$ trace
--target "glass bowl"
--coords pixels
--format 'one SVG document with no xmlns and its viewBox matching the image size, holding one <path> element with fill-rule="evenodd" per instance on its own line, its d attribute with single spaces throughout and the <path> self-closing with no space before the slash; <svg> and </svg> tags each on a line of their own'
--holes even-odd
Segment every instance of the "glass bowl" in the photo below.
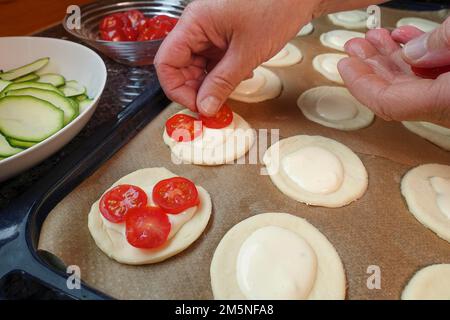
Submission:
<svg viewBox="0 0 450 320">
<path fill-rule="evenodd" d="M 99 38 L 99 23 L 105 16 L 116 13 L 136 9 L 141 11 L 146 17 L 150 17 L 162 14 L 173 17 L 180 17 L 188 2 L 183 0 L 158 0 L 136 1 L 115 1 L 108 0 L 97 2 L 81 7 L 81 19 L 80 28 L 69 28 L 68 19 L 71 19 L 71 13 L 64 18 L 63 25 L 67 32 L 119 63 L 131 66 L 141 66 L 153 64 L 154 58 L 163 40 L 164 39 L 136 42 L 120 42 L 104 41 Z"/>
</svg>

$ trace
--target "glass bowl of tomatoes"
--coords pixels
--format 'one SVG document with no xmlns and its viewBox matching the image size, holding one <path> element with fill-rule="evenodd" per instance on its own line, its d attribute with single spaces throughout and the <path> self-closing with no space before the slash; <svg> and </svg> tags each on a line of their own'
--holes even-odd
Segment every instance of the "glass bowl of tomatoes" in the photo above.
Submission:
<svg viewBox="0 0 450 320">
<path fill-rule="evenodd" d="M 154 58 L 164 38 L 174 27 L 189 1 L 181 0 L 158 0 L 136 1 L 117 1 L 107 0 L 97 2 L 81 7 L 79 25 L 73 13 L 69 14 L 64 18 L 63 25 L 67 32 L 119 63 L 131 66 L 141 66 L 153 64 Z"/>
</svg>

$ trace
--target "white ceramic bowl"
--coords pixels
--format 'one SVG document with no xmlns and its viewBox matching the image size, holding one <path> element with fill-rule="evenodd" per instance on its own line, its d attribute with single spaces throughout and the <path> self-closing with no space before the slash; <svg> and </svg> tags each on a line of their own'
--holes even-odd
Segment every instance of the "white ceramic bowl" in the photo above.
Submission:
<svg viewBox="0 0 450 320">
<path fill-rule="evenodd" d="M 77 135 L 90 119 L 94 112 L 106 84 L 107 74 L 106 66 L 98 54 L 85 46 L 72 42 L 58 39 L 35 37 L 1 37 L 0 42 L 0 69 L 7 70 L 21 66 L 43 57 L 50 57 L 50 63 L 38 73 L 58 73 L 62 75 L 68 80 L 76 80 L 87 87 L 89 97 L 95 100 L 89 108 L 82 111 L 78 117 L 65 127 L 54 135 L 34 146 L 16 155 L 0 161 L 0 181 L 3 181 L 37 164 L 56 152 Z"/>
</svg>

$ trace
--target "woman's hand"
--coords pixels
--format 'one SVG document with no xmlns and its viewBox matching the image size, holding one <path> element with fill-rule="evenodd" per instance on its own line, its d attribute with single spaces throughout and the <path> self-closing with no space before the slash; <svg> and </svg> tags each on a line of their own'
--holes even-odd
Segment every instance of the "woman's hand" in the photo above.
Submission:
<svg viewBox="0 0 450 320">
<path fill-rule="evenodd" d="M 432 122 L 450 127 L 450 72 L 443 74 L 434 80 L 420 78 L 412 72 L 411 67 L 440 67 L 450 65 L 450 17 L 441 26 L 432 33 L 426 34 L 413 27 L 404 27 L 397 29 L 390 34 L 387 30 L 382 29 L 372 30 L 366 34 L 366 39 L 353 39 L 346 44 L 346 50 L 350 56 L 339 63 L 339 70 L 345 83 L 353 95 L 361 102 L 366 105 L 381 117 L 387 120 L 420 120 Z M 401 48 L 400 43 L 406 44 Z"/>
<path fill-rule="evenodd" d="M 254 69 L 280 51 L 286 43 L 296 35 L 300 28 L 311 20 L 320 0 L 263 0 L 253 1 L 231 0 L 196 0 L 189 5 L 175 28 L 164 41 L 154 61 L 161 84 L 168 97 L 194 111 L 198 111 L 207 116 L 214 115 L 239 83 L 252 75 Z"/>
</svg>

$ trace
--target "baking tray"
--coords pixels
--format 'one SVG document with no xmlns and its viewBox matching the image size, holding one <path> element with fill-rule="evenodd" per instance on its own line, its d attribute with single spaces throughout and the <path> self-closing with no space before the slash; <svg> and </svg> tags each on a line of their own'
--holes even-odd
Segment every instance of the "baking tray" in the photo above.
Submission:
<svg viewBox="0 0 450 320">
<path fill-rule="evenodd" d="M 250 106 L 242 103 L 230 102 L 234 109 L 250 122 L 256 129 L 281 127 L 281 138 L 299 134 L 320 134 L 341 141 L 357 152 L 368 168 L 370 179 L 369 192 L 359 201 L 342 209 L 311 208 L 289 199 L 279 193 L 268 177 L 259 175 L 260 166 L 226 166 L 206 168 L 187 165 L 180 167 L 171 163 L 169 150 L 163 145 L 161 137 L 165 119 L 178 109 L 173 106 L 161 113 L 169 102 L 160 91 L 150 91 L 143 94 L 116 118 L 100 127 L 90 140 L 82 143 L 76 151 L 52 170 L 52 174 L 39 181 L 34 187 L 0 213 L 0 254 L 2 258 L 0 277 L 20 273 L 39 280 L 71 297 L 81 299 L 135 298 L 174 299 L 212 299 L 209 281 L 209 264 L 215 248 L 226 231 L 241 220 L 252 215 L 269 211 L 284 211 L 307 218 L 327 236 L 336 247 L 344 263 L 347 273 L 350 299 L 395 299 L 409 277 L 422 266 L 433 263 L 450 261 L 450 249 L 448 244 L 420 225 L 408 212 L 401 197 L 398 184 L 402 175 L 412 166 L 427 162 L 450 162 L 450 154 L 408 132 L 399 123 L 388 123 L 379 119 L 369 128 L 353 132 L 343 132 L 321 127 L 306 120 L 295 105 L 295 100 L 301 92 L 310 87 L 331 84 L 313 71 L 310 64 L 313 54 L 333 51 L 324 48 L 317 43 L 317 35 L 334 27 L 324 19 L 319 19 L 313 36 L 294 40 L 306 55 L 301 65 L 286 69 L 274 69 L 284 81 L 285 92 L 276 100 Z M 214 206 L 213 217 L 203 236 L 186 251 L 160 264 L 147 266 L 133 267 L 120 265 L 109 259 L 96 248 L 87 230 L 87 215 L 89 206 L 118 178 L 136 169 L 153 166 L 165 166 L 175 172 L 189 177 L 211 192 Z M 78 265 L 82 267 L 82 277 L 89 285 L 83 283 L 82 290 L 69 290 L 66 285 L 66 274 L 56 254 L 67 265 Z M 367 279 L 366 268 L 372 264 L 381 266 L 383 271 L 382 286 L 389 289 L 382 291 L 369 291 L 360 286 Z M 66 226 L 68 230 L 81 226 L 80 231 L 65 234 L 59 228 L 66 218 L 74 219 L 74 226 Z M 66 211 L 82 191 L 86 197 L 76 210 Z M 401 15 L 391 13 L 385 25 L 390 25 Z M 147 284 L 144 292 L 133 286 L 137 282 Z M 127 156 L 129 150 L 140 150 L 141 156 Z M 39 248 L 37 243 L 43 226 L 47 232 L 43 232 Z M 108 272 L 94 268 L 99 265 L 108 267 Z M 147 277 L 131 279 L 137 272 Z M 170 279 L 173 274 L 179 274 L 185 278 Z M 237 181 L 247 181 L 244 186 L 237 185 Z M 132 139 L 141 128 L 141 133 Z M 389 202 L 388 208 L 381 205 Z"/>
</svg>

